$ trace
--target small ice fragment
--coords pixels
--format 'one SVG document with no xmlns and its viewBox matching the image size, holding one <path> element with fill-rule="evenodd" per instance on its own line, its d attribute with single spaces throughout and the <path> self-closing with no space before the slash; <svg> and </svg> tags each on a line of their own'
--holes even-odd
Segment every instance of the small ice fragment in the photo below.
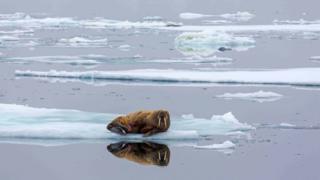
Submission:
<svg viewBox="0 0 320 180">
<path fill-rule="evenodd" d="M 280 125 L 278 126 L 283 127 L 288 127 L 288 128 L 292 127 L 296 127 L 297 126 L 292 124 L 286 123 L 280 123 Z"/>
<path fill-rule="evenodd" d="M 180 13 L 179 16 L 181 19 L 196 19 L 210 17 L 214 15 L 210 15 L 195 13 L 186 12 L 184 13 Z"/>
<path fill-rule="evenodd" d="M 126 44 L 122 45 L 121 44 L 118 48 L 122 51 L 129 51 L 131 47 L 130 45 Z"/>
</svg>

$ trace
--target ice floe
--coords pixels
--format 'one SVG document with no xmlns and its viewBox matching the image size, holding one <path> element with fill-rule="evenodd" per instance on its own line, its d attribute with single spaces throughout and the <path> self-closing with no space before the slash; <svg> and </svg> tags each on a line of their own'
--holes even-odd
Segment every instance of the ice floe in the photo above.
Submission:
<svg viewBox="0 0 320 180">
<path fill-rule="evenodd" d="M 210 56 L 215 53 L 220 51 L 229 50 L 241 51 L 245 51 L 251 48 L 255 47 L 255 41 L 253 38 L 249 37 L 236 36 L 229 33 L 221 32 L 184 32 L 175 38 L 175 46 L 178 51 L 187 56 Z"/>
<path fill-rule="evenodd" d="M 40 139 L 47 141 L 60 139 L 62 140 L 75 139 L 99 140 L 97 139 L 122 140 L 188 140 L 206 138 L 215 135 L 226 135 L 231 132 L 236 131 L 248 131 L 255 128 L 250 125 L 239 122 L 231 113 L 227 113 L 224 115 L 214 115 L 211 119 L 193 118 L 188 119 L 176 117 L 172 118 L 170 130 L 167 132 L 148 137 L 144 137 L 138 134 L 134 135 L 121 136 L 110 132 L 106 130 L 106 124 L 118 116 L 118 114 L 96 113 L 85 112 L 76 110 L 49 109 L 43 108 L 35 108 L 23 105 L 7 104 L 0 104 L 0 140 L 11 141 L 9 140 L 15 141 L 18 139 Z"/>
<path fill-rule="evenodd" d="M 223 84 L 224 85 L 286 85 L 310 87 L 316 87 L 320 86 L 320 68 L 291 68 L 293 69 L 251 70 L 222 70 L 210 71 L 188 70 L 180 70 L 166 69 L 168 70 L 152 69 L 122 70 L 116 71 L 58 71 L 54 70 L 46 71 L 16 70 L 14 74 L 18 77 L 34 77 L 53 78 L 76 79 L 86 81 L 86 80 L 93 81 L 105 81 L 119 82 L 123 84 L 136 83 L 160 85 L 185 85 L 190 86 Z"/>
<path fill-rule="evenodd" d="M 240 99 L 254 101 L 262 103 L 265 102 L 270 102 L 278 100 L 282 97 L 282 95 L 274 92 L 268 92 L 260 90 L 261 91 L 246 93 L 227 93 L 220 95 L 215 96 L 219 98 L 230 99 Z"/>
</svg>

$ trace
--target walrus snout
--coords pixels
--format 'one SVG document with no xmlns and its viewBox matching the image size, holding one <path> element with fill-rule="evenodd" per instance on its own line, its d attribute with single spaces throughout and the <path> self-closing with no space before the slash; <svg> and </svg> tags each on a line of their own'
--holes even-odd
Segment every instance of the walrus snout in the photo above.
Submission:
<svg viewBox="0 0 320 180">
<path fill-rule="evenodd" d="M 124 135 L 128 133 L 128 129 L 125 127 L 119 124 L 110 123 L 107 125 L 107 129 L 112 132 L 122 135 Z"/>
</svg>

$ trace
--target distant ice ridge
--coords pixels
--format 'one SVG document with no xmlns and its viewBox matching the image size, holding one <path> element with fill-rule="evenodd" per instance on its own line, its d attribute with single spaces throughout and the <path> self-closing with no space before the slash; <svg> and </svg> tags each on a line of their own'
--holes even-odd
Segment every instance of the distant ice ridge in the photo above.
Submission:
<svg viewBox="0 0 320 180">
<path fill-rule="evenodd" d="M 263 129 L 275 129 L 292 130 L 319 130 L 320 128 L 320 126 L 318 125 L 297 125 L 289 123 L 285 123 L 283 122 L 279 124 L 261 124 L 255 125 L 256 128 Z"/>
<path fill-rule="evenodd" d="M 70 17 L 34 17 L 30 15 L 22 13 L 16 13 L 14 14 L 0 14 L 0 27 L 19 27 L 35 29 L 57 29 L 74 27 L 81 28 L 103 28 L 101 29 L 110 28 L 122 28 L 126 29 L 131 28 L 149 28 L 167 26 L 180 26 L 183 24 L 173 22 L 148 19 L 140 22 L 136 22 L 115 20 L 111 20 L 99 17 L 91 19 L 78 19 Z"/>
<path fill-rule="evenodd" d="M 19 57 L 9 57 L 0 54 L 0 62 L 20 64 L 40 63 L 55 64 L 83 65 L 84 66 L 95 66 L 101 64 L 106 64 L 110 63 L 110 64 L 133 63 L 152 63 L 161 64 L 165 63 L 180 64 L 192 64 L 196 65 L 201 64 L 210 64 L 214 66 L 228 64 L 230 64 L 233 60 L 232 58 L 215 56 L 203 58 L 198 57 L 196 58 L 172 59 L 149 59 L 141 57 L 109 57 L 105 55 L 91 54 L 87 55 L 71 56 L 63 56 L 59 55 L 53 56 L 41 56 Z"/>
<path fill-rule="evenodd" d="M 68 71 L 58 71 L 54 70 L 46 71 L 16 70 L 15 75 L 19 77 L 38 77 L 53 78 L 76 79 L 86 81 L 105 81 L 120 82 L 124 84 L 136 83 L 160 85 L 175 85 L 177 86 L 182 85 L 195 86 L 220 84 L 229 85 L 227 84 L 236 85 L 236 84 L 243 85 L 287 85 L 311 87 L 320 86 L 320 68 L 293 68 L 294 69 L 252 70 L 226 70 L 210 71 L 188 70 L 177 70 L 169 69 L 165 70 L 155 69 L 121 70 L 117 71 L 76 71 L 72 72 Z"/>
<path fill-rule="evenodd" d="M 260 91 L 249 93 L 226 93 L 221 95 L 215 96 L 219 98 L 230 99 L 240 99 L 254 101 L 262 103 L 265 102 L 270 102 L 278 100 L 282 97 L 282 95 L 274 92 L 267 92 L 260 90 Z"/>
<path fill-rule="evenodd" d="M 148 137 L 142 137 L 142 135 L 132 135 L 122 136 L 109 132 L 106 128 L 107 123 L 111 122 L 119 114 L 95 113 L 86 112 L 75 110 L 47 109 L 45 108 L 35 108 L 21 105 L 9 104 L 0 104 L 0 143 L 3 139 L 7 140 L 28 139 L 40 139 L 44 140 L 59 139 L 63 140 L 74 139 L 79 139 L 96 140 L 101 139 L 128 140 L 132 139 L 143 140 L 192 140 L 204 138 L 204 137 L 209 138 L 214 135 L 228 135 L 228 133 L 235 131 L 248 131 L 255 128 L 250 125 L 239 122 L 231 113 L 227 113 L 224 115 L 215 115 L 210 119 L 194 118 L 172 118 L 170 130 L 167 132 Z"/>
<path fill-rule="evenodd" d="M 56 44 L 56 46 L 69 47 L 104 47 L 108 45 L 108 42 L 107 38 L 99 39 L 89 39 L 82 37 L 72 37 L 74 38 L 65 39 L 67 38 L 60 39 Z"/>
<path fill-rule="evenodd" d="M 208 32 L 202 31 L 204 32 L 185 32 L 181 34 L 175 38 L 175 45 L 177 50 L 183 54 L 187 56 L 209 56 L 217 52 L 222 51 L 228 50 L 245 51 L 251 48 L 255 47 L 255 40 L 250 37 L 245 37 L 237 36 L 223 32 Z"/>
<path fill-rule="evenodd" d="M 255 15 L 248 12 L 241 12 L 239 11 L 235 13 L 229 13 L 217 15 L 209 14 L 192 13 L 190 12 L 180 13 L 179 16 L 182 19 L 198 19 L 203 18 L 218 17 L 231 20 L 240 21 L 247 21 L 253 18 Z"/>
<path fill-rule="evenodd" d="M 276 24 L 299 24 L 297 25 L 301 24 L 299 25 L 310 24 L 320 24 L 320 20 L 308 21 L 309 20 L 300 19 L 298 20 L 274 20 L 273 23 Z"/>
</svg>

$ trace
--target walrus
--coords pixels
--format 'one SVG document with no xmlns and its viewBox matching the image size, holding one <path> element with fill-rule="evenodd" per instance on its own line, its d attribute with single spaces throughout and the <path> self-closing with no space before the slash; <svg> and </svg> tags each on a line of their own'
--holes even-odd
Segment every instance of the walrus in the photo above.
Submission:
<svg viewBox="0 0 320 180">
<path fill-rule="evenodd" d="M 124 116 L 120 116 L 116 118 L 110 123 L 107 125 L 107 129 L 113 132 L 121 135 L 125 135 L 131 133 L 139 134 L 143 134 L 145 136 L 149 136 L 158 133 L 167 131 L 170 126 L 170 116 L 168 111 L 164 110 L 155 110 L 153 111 L 140 111 L 134 112 Z"/>
<path fill-rule="evenodd" d="M 117 143 L 111 144 L 107 146 L 107 150 L 111 153 L 117 157 L 122 158 L 144 165 L 149 165 L 166 166 L 169 164 L 170 158 L 170 152 L 169 148 L 165 145 L 151 142 L 121 142 Z"/>
</svg>

